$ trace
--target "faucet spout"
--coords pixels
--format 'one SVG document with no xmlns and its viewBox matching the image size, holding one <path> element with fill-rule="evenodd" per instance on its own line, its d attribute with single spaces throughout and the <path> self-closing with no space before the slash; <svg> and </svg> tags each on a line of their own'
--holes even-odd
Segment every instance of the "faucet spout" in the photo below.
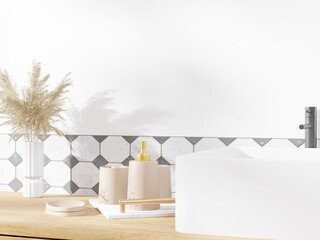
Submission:
<svg viewBox="0 0 320 240">
<path fill-rule="evenodd" d="M 312 127 L 312 125 L 310 124 L 301 124 L 300 126 L 299 124 L 299 129 L 311 129 Z"/>
<path fill-rule="evenodd" d="M 315 107 L 306 107 L 305 110 L 305 124 L 303 124 L 299 125 L 299 128 L 305 130 L 305 147 L 308 148 L 317 148 L 317 108 Z"/>
</svg>

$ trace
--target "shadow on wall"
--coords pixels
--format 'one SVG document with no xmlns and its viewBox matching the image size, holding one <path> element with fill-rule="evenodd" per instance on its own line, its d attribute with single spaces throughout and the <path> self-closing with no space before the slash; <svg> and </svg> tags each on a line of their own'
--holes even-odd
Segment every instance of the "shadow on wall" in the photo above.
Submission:
<svg viewBox="0 0 320 240">
<path fill-rule="evenodd" d="M 159 126 L 169 124 L 169 120 L 175 115 L 172 113 L 163 111 L 151 106 L 146 106 L 126 114 L 119 113 L 116 109 L 114 94 L 117 90 L 106 90 L 108 91 L 99 92 L 89 99 L 85 107 L 78 109 L 73 105 L 67 115 L 71 121 L 67 129 L 72 129 L 72 133 L 77 134 L 100 135 L 148 135 L 151 129 Z"/>
</svg>

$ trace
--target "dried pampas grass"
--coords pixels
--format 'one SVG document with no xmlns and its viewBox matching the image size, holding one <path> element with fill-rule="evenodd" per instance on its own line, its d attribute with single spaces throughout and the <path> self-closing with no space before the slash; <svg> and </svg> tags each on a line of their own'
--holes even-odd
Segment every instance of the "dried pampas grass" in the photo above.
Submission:
<svg viewBox="0 0 320 240">
<path fill-rule="evenodd" d="M 1 125 L 7 124 L 11 126 L 14 134 L 23 134 L 27 141 L 32 141 L 37 140 L 42 135 L 54 132 L 59 135 L 63 134 L 58 128 L 54 127 L 54 123 L 64 118 L 60 114 L 64 109 L 63 107 L 65 99 L 64 95 L 71 84 L 71 80 L 69 78 L 70 73 L 66 75 L 56 88 L 51 91 L 47 90 L 47 83 L 50 76 L 49 74 L 41 78 L 41 63 L 35 63 L 34 61 L 31 74 L 30 72 L 29 86 L 22 89 L 21 94 L 17 91 L 16 87 L 11 80 L 6 70 L 0 70 L 0 117 L 6 119 Z"/>
</svg>

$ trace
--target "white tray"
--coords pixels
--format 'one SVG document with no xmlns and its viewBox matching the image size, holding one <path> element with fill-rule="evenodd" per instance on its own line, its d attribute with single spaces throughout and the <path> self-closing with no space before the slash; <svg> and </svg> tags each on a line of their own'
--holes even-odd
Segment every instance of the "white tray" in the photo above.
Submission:
<svg viewBox="0 0 320 240">
<path fill-rule="evenodd" d="M 135 218 L 142 218 L 163 217 L 170 217 L 175 216 L 175 204 L 161 204 L 159 210 L 143 211 L 126 210 L 126 212 L 124 213 L 120 213 L 120 209 L 119 205 L 108 205 L 106 204 L 102 201 L 97 198 L 95 199 L 89 199 L 89 203 L 95 208 L 99 209 L 99 210 L 106 218 L 111 219 Z"/>
</svg>

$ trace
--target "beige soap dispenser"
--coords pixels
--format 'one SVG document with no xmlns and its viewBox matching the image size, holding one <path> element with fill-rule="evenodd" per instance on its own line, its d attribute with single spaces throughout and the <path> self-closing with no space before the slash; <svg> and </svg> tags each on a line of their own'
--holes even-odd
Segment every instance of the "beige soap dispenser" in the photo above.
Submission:
<svg viewBox="0 0 320 240">
<path fill-rule="evenodd" d="M 152 199 L 160 197 L 159 182 L 159 177 L 158 162 L 151 159 L 150 154 L 146 152 L 147 142 L 142 140 L 140 143 L 140 153 L 136 155 L 136 160 L 130 161 L 129 164 L 128 186 L 128 190 L 127 199 Z M 150 204 L 140 205 L 129 205 L 128 207 L 134 210 L 156 210 L 160 208 L 160 204 Z"/>
</svg>

